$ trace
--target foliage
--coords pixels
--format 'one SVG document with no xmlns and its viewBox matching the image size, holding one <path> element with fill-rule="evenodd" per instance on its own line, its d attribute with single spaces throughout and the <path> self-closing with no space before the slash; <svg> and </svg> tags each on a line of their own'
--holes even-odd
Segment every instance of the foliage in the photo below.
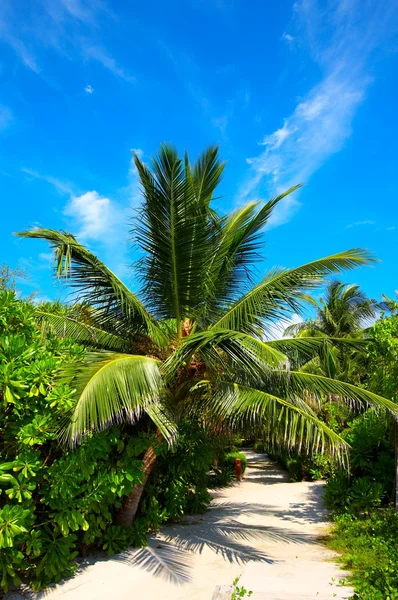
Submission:
<svg viewBox="0 0 398 600">
<path fill-rule="evenodd" d="M 381 505 L 382 501 L 389 501 L 392 496 L 394 481 L 394 459 L 389 420 L 386 416 L 376 414 L 373 410 L 368 410 L 367 412 L 354 419 L 350 426 L 343 434 L 350 446 L 349 454 L 351 471 L 350 475 L 340 470 L 336 471 L 328 481 L 325 488 L 325 500 L 328 507 L 336 512 L 368 512 L 372 509 Z"/>
<path fill-rule="evenodd" d="M 173 454 L 163 447 L 158 468 L 138 518 L 129 530 L 113 525 L 113 518 L 123 499 L 142 478 L 142 455 L 155 436 L 144 419 L 133 432 L 131 427 L 113 427 L 94 436 L 88 436 L 78 448 L 72 451 L 61 447 L 58 441 L 58 433 L 61 425 L 76 401 L 70 387 L 65 382 L 54 384 L 58 373 L 67 365 L 77 367 L 86 351 L 68 338 L 60 338 L 48 331 L 39 330 L 35 318 L 36 308 L 16 298 L 12 292 L 2 291 L 0 295 L 0 506 L 0 586 L 6 591 L 11 582 L 18 586 L 22 578 L 30 582 L 33 588 L 39 589 L 74 573 L 77 555 L 91 548 L 97 548 L 111 554 L 132 545 L 145 545 L 147 529 L 156 528 L 165 520 L 179 518 L 185 512 L 204 511 L 210 500 L 205 487 L 206 473 L 220 447 L 220 442 L 211 444 L 212 436 L 203 429 L 192 423 L 181 424 L 180 443 Z"/>
<path fill-rule="evenodd" d="M 26 279 L 27 275 L 26 271 L 18 268 L 12 269 L 6 264 L 2 263 L 0 266 L 0 291 L 8 290 L 12 291 L 16 291 L 17 279 Z"/>
<path fill-rule="evenodd" d="M 325 479 L 335 472 L 337 465 L 336 461 L 333 457 L 323 454 L 315 454 L 311 456 L 307 456 L 293 451 L 288 452 L 282 448 L 274 448 L 268 453 L 271 458 L 279 463 L 288 473 L 290 481 L 295 482 L 305 480 L 320 480 Z"/>
<path fill-rule="evenodd" d="M 230 485 L 236 479 L 234 471 L 235 463 L 237 458 L 241 460 L 242 474 L 243 475 L 247 466 L 247 457 L 242 452 L 236 451 L 234 448 L 229 451 L 219 453 L 217 459 L 216 464 L 209 478 L 208 483 L 209 487 L 222 487 Z"/>
<path fill-rule="evenodd" d="M 344 441 L 322 421 L 304 401 L 306 391 L 322 397 L 327 393 L 353 398 L 359 403 L 381 404 L 390 410 L 396 410 L 395 404 L 348 384 L 287 369 L 290 353 L 303 354 L 307 359 L 319 355 L 320 348 L 334 347 L 340 342 L 308 336 L 299 340 L 263 341 L 259 339 L 279 319 L 288 317 L 293 311 L 301 313 L 310 292 L 322 285 L 327 276 L 370 263 L 374 260 L 365 250 L 355 249 L 325 257 L 292 269 L 269 269 L 259 281 L 255 282 L 255 266 L 263 243 L 261 232 L 275 208 L 294 188 L 267 202 L 251 202 L 226 216 L 216 213 L 211 204 L 224 169 L 216 147 L 208 148 L 192 165 L 187 154 L 182 160 L 172 146 L 164 145 L 148 167 L 136 154 L 134 158 L 143 191 L 143 203 L 133 223 L 131 237 L 140 250 L 140 261 L 133 267 L 141 288 L 136 295 L 102 262 L 69 233 L 40 228 L 19 234 L 25 237 L 47 240 L 54 251 L 56 274 L 75 290 L 77 302 L 89 308 L 93 335 L 108 353 L 86 353 L 85 368 L 79 369 L 69 383 L 78 388 L 79 395 L 66 436 L 73 445 L 90 433 L 124 421 L 132 422 L 146 412 L 171 446 L 177 435 L 176 420 L 182 415 L 198 419 L 204 416 L 216 426 L 237 431 L 246 426 L 260 430 L 266 421 L 271 430 L 284 429 L 286 446 L 298 445 L 309 451 L 329 448 L 341 454 L 345 451 Z M 78 340 L 88 344 L 88 323 L 69 316 L 47 315 L 41 317 L 59 333 L 63 330 Z M 351 340 L 342 340 L 345 345 L 357 344 Z"/>
<path fill-rule="evenodd" d="M 235 464 L 237 458 L 241 461 L 242 475 L 244 474 L 247 466 L 247 459 L 246 455 L 241 452 L 237 451 L 232 451 L 234 452 L 229 452 L 224 455 L 222 459 L 221 464 L 229 467 L 233 471 Z"/>
<path fill-rule="evenodd" d="M 192 514 L 199 514 L 205 512 L 210 504 L 211 498 L 207 491 L 207 474 L 224 450 L 224 443 L 213 433 L 199 424 L 184 418 L 179 424 L 179 442 L 175 449 L 171 452 L 165 448 L 157 460 L 153 477 L 145 489 L 141 511 L 146 512 L 151 511 L 156 514 L 157 528 L 164 522 L 170 520 L 175 521 L 180 519 L 185 513 Z"/>
<path fill-rule="evenodd" d="M 371 342 L 369 349 L 368 376 L 366 382 L 369 389 L 377 389 L 379 393 L 393 400 L 397 398 L 398 388 L 398 305 L 394 304 L 390 304 L 392 313 L 388 316 L 384 315 L 368 330 L 368 337 Z"/>
<path fill-rule="evenodd" d="M 237 600 L 240 598 L 249 598 L 253 593 L 252 591 L 248 591 L 244 586 L 240 586 L 238 585 L 240 577 L 237 577 L 233 582 L 233 589 L 231 597 L 231 600 Z"/>
<path fill-rule="evenodd" d="M 317 310 L 316 317 L 293 325 L 286 329 L 285 334 L 301 337 L 320 337 L 328 338 L 333 342 L 321 348 L 317 356 L 311 357 L 300 365 L 303 370 L 354 383 L 360 383 L 365 372 L 364 365 L 364 356 L 366 348 L 365 339 L 359 344 L 364 335 L 364 330 L 376 317 L 377 311 L 384 307 L 384 304 L 368 298 L 358 285 L 346 284 L 336 280 L 331 280 L 328 285 L 324 297 L 317 301 L 313 301 Z M 342 339 L 351 340 L 356 340 L 356 345 L 340 344 Z M 331 340 L 340 340 L 337 344 Z"/>
<path fill-rule="evenodd" d="M 354 599 L 363 600 L 398 600 L 398 514 L 392 509 L 376 510 L 366 518 L 345 514 L 337 518 L 332 531 L 332 537 L 329 544 L 332 548 L 342 554 L 343 565 L 354 573 L 351 582 L 355 589 Z"/>
</svg>

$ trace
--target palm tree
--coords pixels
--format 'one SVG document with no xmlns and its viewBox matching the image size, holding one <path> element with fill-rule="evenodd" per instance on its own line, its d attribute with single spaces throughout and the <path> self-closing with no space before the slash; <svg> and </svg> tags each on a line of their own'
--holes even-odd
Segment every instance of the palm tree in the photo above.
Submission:
<svg viewBox="0 0 398 600">
<path fill-rule="evenodd" d="M 329 256 L 292 269 L 272 268 L 256 283 L 254 271 L 262 241 L 261 232 L 275 207 L 299 186 L 267 202 L 251 202 L 223 217 L 211 205 L 225 165 L 219 161 L 217 147 L 208 148 L 192 166 L 187 155 L 182 160 L 171 146 L 163 145 L 149 168 L 134 154 L 143 193 L 143 203 L 133 223 L 131 235 L 142 256 L 132 269 L 140 288 L 137 295 L 70 233 L 37 227 L 18 236 L 46 239 L 54 249 L 56 274 L 75 290 L 77 301 L 91 310 L 91 323 L 63 314 L 39 314 L 62 335 L 69 335 L 98 349 L 87 352 L 84 364 L 72 374 L 78 398 L 65 435 L 70 444 L 76 444 L 86 435 L 119 422 L 134 422 L 145 412 L 156 426 L 158 440 L 165 439 L 171 446 L 178 438 L 178 415 L 190 414 L 205 422 L 233 429 L 249 424 L 251 428 L 285 422 L 285 444 L 299 443 L 309 450 L 328 447 L 341 452 L 344 444 L 340 437 L 330 430 L 303 401 L 306 393 L 333 393 L 352 397 L 360 402 L 382 405 L 393 411 L 398 410 L 395 404 L 363 389 L 327 378 L 288 369 L 286 355 L 292 349 L 310 357 L 317 353 L 325 338 L 309 337 L 286 340 L 264 341 L 264 334 L 273 323 L 303 309 L 307 294 L 321 285 L 327 275 L 370 263 L 373 259 L 365 250 L 355 249 Z M 143 456 L 143 479 L 125 499 L 117 520 L 127 528 L 133 522 L 143 489 L 157 459 L 155 444 Z M 355 342 L 342 340 L 342 345 Z"/>
<path fill-rule="evenodd" d="M 292 325 L 285 330 L 285 334 L 297 334 L 301 332 L 319 334 L 323 334 L 330 337 L 342 338 L 344 337 L 355 338 L 376 319 L 377 313 L 381 307 L 380 303 L 367 297 L 358 285 L 343 283 L 337 280 L 333 280 L 327 285 L 325 297 L 320 299 L 319 302 L 313 301 L 317 311 L 316 318 Z"/>
<path fill-rule="evenodd" d="M 378 311 L 383 308 L 383 304 L 367 297 L 358 285 L 343 283 L 337 280 L 331 280 L 326 287 L 325 296 L 318 301 L 311 300 L 317 310 L 315 318 L 296 323 L 286 328 L 284 334 L 301 337 L 316 336 L 323 336 L 327 339 L 357 339 L 359 345 L 359 339 L 363 338 L 365 330 L 373 323 L 377 316 Z M 321 350 L 318 356 L 305 363 L 302 367 L 307 371 L 324 374 L 328 376 L 349 381 L 359 381 L 363 367 L 364 356 L 362 351 L 366 346 L 365 341 L 362 348 L 351 348 L 328 344 Z"/>
</svg>

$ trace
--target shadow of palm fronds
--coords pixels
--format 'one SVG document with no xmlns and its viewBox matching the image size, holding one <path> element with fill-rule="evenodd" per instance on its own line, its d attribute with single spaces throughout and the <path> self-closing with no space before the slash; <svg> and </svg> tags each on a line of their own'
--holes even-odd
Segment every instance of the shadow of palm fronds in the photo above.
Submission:
<svg viewBox="0 0 398 600">
<path fill-rule="evenodd" d="M 191 573 L 193 566 L 193 554 L 187 553 L 186 549 L 179 547 L 168 540 L 151 538 L 147 547 L 121 553 L 114 559 L 132 565 L 137 566 L 149 572 L 156 577 L 161 577 L 167 581 L 178 585 L 182 585 L 191 581 Z"/>
</svg>

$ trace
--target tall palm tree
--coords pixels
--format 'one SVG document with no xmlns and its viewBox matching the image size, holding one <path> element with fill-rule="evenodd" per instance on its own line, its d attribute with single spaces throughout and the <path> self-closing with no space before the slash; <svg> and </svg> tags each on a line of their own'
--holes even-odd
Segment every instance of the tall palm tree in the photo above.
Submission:
<svg viewBox="0 0 398 600">
<path fill-rule="evenodd" d="M 294 324 L 286 329 L 285 334 L 312 333 L 325 335 L 338 338 L 347 337 L 355 338 L 368 326 L 376 319 L 377 313 L 381 308 L 381 304 L 367 297 L 358 285 L 343 283 L 337 280 L 333 280 L 327 285 L 325 297 L 313 302 L 317 310 L 316 318 Z"/>
<path fill-rule="evenodd" d="M 337 280 L 332 280 L 327 285 L 325 295 L 319 301 L 311 300 L 317 311 L 315 317 L 292 325 L 285 329 L 285 335 L 291 335 L 300 337 L 317 336 L 323 336 L 329 339 L 335 338 L 340 339 L 345 338 L 356 339 L 363 338 L 364 330 L 373 323 L 377 316 L 378 311 L 383 308 L 384 304 L 368 298 L 358 285 L 343 283 Z M 359 348 L 349 348 L 331 344 L 327 344 L 320 354 L 304 364 L 305 370 L 317 373 L 322 373 L 332 377 L 350 381 L 359 380 L 364 356 Z"/>
<path fill-rule="evenodd" d="M 286 353 L 293 349 L 307 356 L 315 355 L 323 341 L 315 337 L 264 342 L 264 333 L 274 322 L 302 309 L 307 294 L 319 286 L 327 275 L 370 263 L 373 259 L 365 250 L 355 249 L 329 256 L 292 269 L 272 268 L 256 283 L 254 270 L 262 243 L 261 232 L 273 210 L 294 188 L 267 202 L 251 202 L 223 217 L 211 205 L 225 165 L 218 159 L 218 148 L 209 147 L 192 166 L 187 155 L 182 160 L 171 146 L 163 145 L 149 168 L 134 154 L 143 194 L 143 203 L 134 220 L 131 235 L 142 256 L 132 269 L 141 290 L 136 294 L 70 233 L 37 227 L 18 236 L 46 239 L 54 249 L 56 274 L 75 290 L 77 301 L 91 308 L 91 323 L 63 314 L 41 314 L 61 335 L 69 335 L 98 349 L 87 352 L 85 363 L 73 375 L 78 397 L 66 434 L 70 443 L 77 443 L 84 435 L 120 422 L 134 422 L 144 413 L 150 416 L 157 430 L 157 437 L 174 444 L 178 436 L 178 415 L 188 413 L 203 421 L 234 429 L 248 423 L 253 427 L 285 421 L 285 444 L 298 442 L 309 449 L 329 446 L 337 451 L 343 447 L 343 441 L 321 421 L 302 399 L 307 392 L 339 394 L 398 411 L 395 404 L 365 390 L 327 378 L 287 369 Z M 143 480 L 125 499 L 117 521 L 127 528 L 133 522 L 143 489 L 156 460 L 156 445 L 144 454 Z M 355 341 L 342 339 L 341 344 L 355 345 Z"/>
</svg>

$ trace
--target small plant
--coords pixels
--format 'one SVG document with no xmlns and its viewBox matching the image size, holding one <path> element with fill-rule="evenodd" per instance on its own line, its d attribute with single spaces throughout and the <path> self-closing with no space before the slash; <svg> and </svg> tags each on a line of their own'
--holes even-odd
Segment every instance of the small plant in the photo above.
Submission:
<svg viewBox="0 0 398 600">
<path fill-rule="evenodd" d="M 392 507 L 387 509 L 379 509 L 366 516 L 358 516 L 346 514 L 336 517 L 329 546 L 341 554 L 343 564 L 353 575 L 346 580 L 339 580 L 340 585 L 351 584 L 355 590 L 354 598 L 364 600 L 398 600 L 398 551 L 396 542 L 398 535 L 398 515 Z"/>
<path fill-rule="evenodd" d="M 246 598 L 250 597 L 253 593 L 252 591 L 248 591 L 244 586 L 238 586 L 239 581 L 240 577 L 236 577 L 238 578 L 235 578 L 232 585 L 233 585 L 233 591 L 231 596 L 231 600 L 236 600 L 240 598 Z"/>
</svg>

